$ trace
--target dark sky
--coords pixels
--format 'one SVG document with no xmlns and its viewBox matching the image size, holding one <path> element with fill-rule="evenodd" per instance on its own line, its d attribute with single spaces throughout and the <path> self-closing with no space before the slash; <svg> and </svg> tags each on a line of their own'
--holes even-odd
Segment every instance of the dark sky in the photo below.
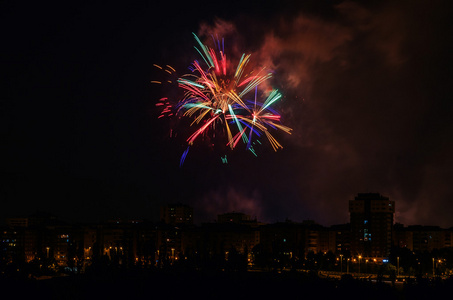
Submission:
<svg viewBox="0 0 453 300">
<path fill-rule="evenodd" d="M 215 220 L 217 213 L 241 211 L 267 222 L 312 219 L 324 225 L 349 222 L 348 203 L 359 192 L 377 192 L 396 201 L 396 221 L 407 225 L 416 224 L 453 226 L 452 57 L 452 1 L 427 1 L 329 1 L 280 1 L 259 5 L 242 1 L 219 3 L 210 2 L 130 1 L 118 4 L 68 2 L 2 1 L 0 5 L 1 63 L 1 217 L 24 215 L 43 209 L 69 221 L 95 221 L 113 217 L 155 219 L 161 202 L 182 202 L 194 206 L 197 221 Z M 159 119 L 155 104 L 165 91 L 149 82 L 162 76 L 152 64 L 171 65 L 182 75 L 197 56 L 192 31 L 204 38 L 213 33 L 225 36 L 226 54 L 252 53 L 251 64 L 265 65 L 275 72 L 270 83 L 285 95 L 278 105 L 284 125 L 294 128 L 292 135 L 275 134 L 284 148 L 276 153 L 264 143 L 257 158 L 239 148 L 228 154 L 228 164 L 223 164 L 218 153 L 200 145 L 192 148 L 183 167 L 179 168 L 179 159 L 186 147 L 179 139 L 169 137 L 170 121 Z"/>
</svg>

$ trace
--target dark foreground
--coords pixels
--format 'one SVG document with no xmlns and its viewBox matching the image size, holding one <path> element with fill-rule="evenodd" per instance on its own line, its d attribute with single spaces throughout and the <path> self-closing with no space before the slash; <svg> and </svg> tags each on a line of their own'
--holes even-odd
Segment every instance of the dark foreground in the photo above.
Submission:
<svg viewBox="0 0 453 300">
<path fill-rule="evenodd" d="M 186 297 L 198 299 L 299 299 L 314 296 L 318 299 L 378 299 L 443 299 L 445 295 L 451 295 L 453 291 L 453 281 L 449 280 L 436 282 L 424 281 L 410 283 L 398 288 L 386 283 L 378 283 L 347 278 L 339 280 L 318 278 L 316 274 L 289 272 L 280 273 L 264 272 L 198 272 L 194 271 L 174 272 L 157 271 L 147 272 L 140 271 L 129 272 L 119 272 L 61 277 L 43 280 L 27 279 L 0 279 L 0 289 L 18 299 L 153 299 L 157 298 L 176 299 L 182 297 Z"/>
</svg>

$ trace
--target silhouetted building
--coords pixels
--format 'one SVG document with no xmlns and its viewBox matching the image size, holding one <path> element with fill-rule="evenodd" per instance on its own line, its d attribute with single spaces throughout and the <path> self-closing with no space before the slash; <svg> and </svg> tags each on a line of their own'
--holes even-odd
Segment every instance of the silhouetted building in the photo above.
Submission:
<svg viewBox="0 0 453 300">
<path fill-rule="evenodd" d="M 259 222 L 256 218 L 251 220 L 251 216 L 243 213 L 237 212 L 228 212 L 230 213 L 226 213 L 218 215 L 218 219 L 217 222 L 220 223 L 231 223 L 247 225 L 256 228 L 260 226 L 266 224 Z"/>
<path fill-rule="evenodd" d="M 181 250 L 182 229 L 178 227 L 170 224 L 161 224 L 157 226 L 156 235 L 156 240 L 157 258 L 158 266 L 172 265 L 179 257 Z"/>
<path fill-rule="evenodd" d="M 388 257 L 392 244 L 393 221 L 395 209 L 395 202 L 377 193 L 359 193 L 354 200 L 349 201 L 349 206 L 351 230 L 351 255 L 359 255 L 363 257 L 381 258 Z"/>
<path fill-rule="evenodd" d="M 6 217 L 5 222 L 7 226 L 16 228 L 19 227 L 28 227 L 28 218 L 26 217 L 15 217 L 11 218 L 7 218 Z"/>
<path fill-rule="evenodd" d="M 251 218 L 250 216 L 243 213 L 235 212 L 229 212 L 231 213 L 226 213 L 218 215 L 218 223 L 234 223 L 238 224 L 247 222 L 251 220 Z"/>
<path fill-rule="evenodd" d="M 437 226 L 429 226 L 393 224 L 395 203 L 388 198 L 376 193 L 357 194 L 354 200 L 349 201 L 350 223 L 325 227 L 309 220 L 300 223 L 289 221 L 263 225 L 244 213 L 232 212 L 218 215 L 218 221 L 213 223 L 205 223 L 200 226 L 193 226 L 193 208 L 182 204 L 168 205 L 161 208 L 162 222 L 155 223 L 132 220 L 114 220 L 103 223 L 85 224 L 71 224 L 58 220 L 56 216 L 40 212 L 27 217 L 8 218 L 5 226 L 0 229 L 0 270 L 4 270 L 8 265 L 16 263 L 29 263 L 61 270 L 84 271 L 87 266 L 100 266 L 105 263 L 122 267 L 139 266 L 163 268 L 167 266 L 175 265 L 192 268 L 209 268 L 237 270 L 247 267 L 268 268 L 311 268 L 322 262 L 324 266 L 335 263 L 340 270 L 344 263 L 347 271 L 351 262 L 359 262 L 353 268 L 360 270 L 361 260 L 366 271 L 367 263 L 388 258 L 391 247 L 396 246 L 416 252 L 425 253 L 438 249 L 452 247 L 453 228 L 443 229 Z M 328 259 L 320 262 L 323 256 Z"/>
<path fill-rule="evenodd" d="M 335 253 L 335 232 L 311 220 L 306 220 L 302 222 L 305 233 L 304 238 L 305 249 L 304 250 L 306 256 L 310 252 L 316 253 L 320 252 L 325 253 L 329 252 Z"/>
<path fill-rule="evenodd" d="M 330 231 L 334 232 L 335 238 L 335 249 L 334 253 L 339 254 L 337 255 L 342 254 L 344 255 L 350 252 L 351 236 L 351 228 L 349 223 L 345 224 L 333 225 L 330 227 Z"/>
<path fill-rule="evenodd" d="M 409 228 L 405 227 L 403 226 L 405 225 L 398 223 L 397 222 L 394 226 L 393 237 L 393 245 L 400 248 L 407 248 L 411 250 L 412 252 L 413 248 L 413 232 L 407 229 Z"/>
<path fill-rule="evenodd" d="M 105 223 L 98 227 L 97 238 L 98 238 L 97 242 L 102 256 L 108 257 L 111 262 L 116 265 L 130 265 L 134 262 L 136 257 L 135 229 L 136 223 L 128 222 L 113 222 Z"/>
<path fill-rule="evenodd" d="M 98 248 L 98 242 L 97 244 L 98 237 L 98 233 L 97 226 L 95 225 L 87 225 L 83 226 L 83 244 L 84 250 L 83 257 L 84 261 L 89 262 L 91 262 L 94 257 L 94 256 L 98 256 L 100 255 L 100 251 Z"/>
<path fill-rule="evenodd" d="M 232 256 L 239 255 L 244 259 L 244 263 L 252 261 L 252 249 L 260 243 L 260 231 L 255 227 L 246 224 L 242 224 L 227 222 L 222 223 L 205 223 L 200 227 L 186 228 L 182 233 L 182 252 L 184 256 L 194 259 L 200 262 L 216 262 L 217 265 L 220 261 L 226 262 L 230 260 Z"/>
<path fill-rule="evenodd" d="M 22 261 L 24 260 L 23 249 L 21 241 L 21 236 L 19 232 L 15 229 L 8 227 L 0 227 L 0 266 L 2 267 L 13 262 Z"/>
<path fill-rule="evenodd" d="M 438 226 L 432 226 L 412 225 L 405 227 L 401 224 L 396 224 L 394 228 L 394 244 L 399 247 L 403 248 L 405 247 L 412 251 L 419 252 L 430 252 L 435 249 L 439 249 L 447 247 L 451 247 L 452 235 L 452 230 L 443 229 Z"/>
<path fill-rule="evenodd" d="M 308 252 L 317 252 L 318 233 L 314 230 L 309 230 L 307 224 L 298 223 L 287 220 L 288 221 L 265 225 L 260 227 L 261 237 L 260 253 L 280 261 L 287 261 L 304 259 Z"/>
<path fill-rule="evenodd" d="M 158 246 L 157 248 L 157 241 L 158 231 L 157 226 L 150 222 L 142 222 L 137 226 L 136 237 L 136 263 L 141 265 L 148 266 L 154 266 L 156 263 Z"/>
<path fill-rule="evenodd" d="M 167 224 L 176 225 L 182 224 L 189 225 L 193 225 L 193 208 L 189 206 L 181 204 L 169 204 L 160 207 L 160 219 Z"/>
<path fill-rule="evenodd" d="M 53 215 L 53 214 L 41 211 L 37 211 L 37 212 L 28 216 L 28 226 L 30 227 L 37 226 L 41 226 L 52 225 L 58 222 L 58 220 L 57 216 Z"/>
</svg>

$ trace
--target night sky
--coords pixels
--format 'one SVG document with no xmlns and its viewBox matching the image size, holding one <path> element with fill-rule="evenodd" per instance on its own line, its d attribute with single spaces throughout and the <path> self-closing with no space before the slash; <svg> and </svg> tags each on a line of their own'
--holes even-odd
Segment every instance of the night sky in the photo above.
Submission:
<svg viewBox="0 0 453 300">
<path fill-rule="evenodd" d="M 453 227 L 453 154 L 452 1 L 420 1 L 324 1 L 280 1 L 259 5 L 245 1 L 209 2 L 127 1 L 122 4 L 83 2 L 2 1 L 0 5 L 1 57 L 1 152 L 0 218 L 26 215 L 42 209 L 70 221 L 95 221 L 118 217 L 157 220 L 159 204 L 181 202 L 194 206 L 196 222 L 213 221 L 220 212 L 241 211 L 266 222 L 312 219 L 325 226 L 349 222 L 348 204 L 358 193 L 377 192 L 396 201 L 395 222 Z M 202 144 L 192 147 L 183 166 L 179 166 L 180 157 L 186 147 L 181 137 L 169 137 L 171 121 L 160 119 L 155 103 L 166 94 L 176 98 L 178 91 L 166 91 L 150 82 L 162 75 L 152 64 L 171 65 L 182 75 L 198 57 L 192 31 L 208 42 L 212 33 L 224 36 L 227 56 L 244 52 L 252 54 L 251 60 L 256 66 L 265 65 L 275 73 L 270 83 L 285 95 L 276 107 L 282 113 L 282 123 L 294 129 L 292 134 L 275 133 L 284 148 L 276 152 L 264 140 L 257 158 L 241 148 L 227 153 L 228 164 L 223 164 L 219 153 Z"/>
</svg>

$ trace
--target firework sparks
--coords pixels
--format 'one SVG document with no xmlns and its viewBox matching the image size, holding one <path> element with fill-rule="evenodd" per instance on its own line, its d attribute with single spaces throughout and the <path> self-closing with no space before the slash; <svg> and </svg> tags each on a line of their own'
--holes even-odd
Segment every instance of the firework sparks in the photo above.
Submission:
<svg viewBox="0 0 453 300">
<path fill-rule="evenodd" d="M 225 136 L 225 145 L 233 149 L 242 141 L 246 149 L 256 155 L 253 145 L 255 145 L 254 140 L 264 135 L 268 140 L 274 151 L 284 147 L 270 134 L 270 128 L 282 131 L 291 134 L 292 129 L 280 123 L 281 116 L 272 109 L 272 105 L 282 97 L 281 93 L 275 89 L 268 93 L 263 103 L 257 100 L 264 94 L 258 91 L 259 85 L 270 79 L 273 75 L 265 67 L 255 71 L 248 68 L 251 56 L 250 54 L 243 54 L 236 67 L 229 64 L 224 49 L 224 41 L 214 41 L 217 51 L 202 43 L 197 36 L 193 34 L 198 46 L 194 47 L 200 55 L 206 67 L 201 66 L 199 61 L 195 60 L 190 67 L 191 73 L 183 75 L 177 79 L 177 84 L 184 92 L 184 96 L 174 105 L 165 97 L 160 99 L 156 105 L 163 107 L 159 118 L 174 115 L 193 119 L 190 126 L 197 128 L 187 139 L 188 147 L 181 157 L 180 165 L 182 165 L 187 155 L 189 147 L 195 143 L 201 137 Z M 153 65 L 169 74 L 175 74 L 175 69 L 169 66 L 162 67 L 158 65 Z M 162 84 L 160 80 L 151 83 Z"/>
</svg>

